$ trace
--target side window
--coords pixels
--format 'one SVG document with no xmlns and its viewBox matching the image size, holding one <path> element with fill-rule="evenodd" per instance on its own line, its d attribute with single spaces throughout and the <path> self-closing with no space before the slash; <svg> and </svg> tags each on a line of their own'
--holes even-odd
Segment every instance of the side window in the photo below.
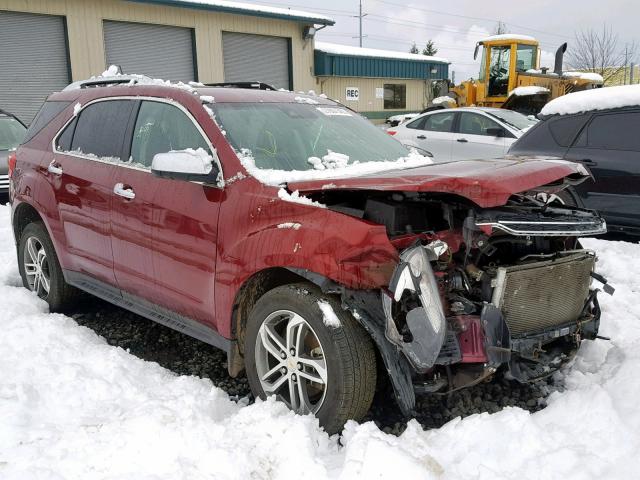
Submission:
<svg viewBox="0 0 640 480">
<path fill-rule="evenodd" d="M 92 104 L 85 108 L 79 115 L 73 136 L 71 150 L 86 154 L 92 154 L 102 158 L 108 158 L 119 161 L 128 122 L 131 114 L 134 102 L 130 100 L 108 100 Z"/>
<path fill-rule="evenodd" d="M 622 112 L 624 113 L 604 114 L 596 115 L 592 120 L 588 126 L 586 139 L 587 147 L 592 148 L 615 150 L 623 150 L 640 152 L 640 137 L 637 132 L 640 121 L 640 112 Z"/>
<path fill-rule="evenodd" d="M 565 147 L 570 146 L 579 130 L 581 129 L 586 120 L 586 115 L 578 115 L 576 116 L 560 117 L 549 121 L 549 128 L 552 136 L 558 145 Z"/>
<path fill-rule="evenodd" d="M 171 151 L 202 148 L 208 152 L 210 151 L 208 144 L 191 119 L 177 107 L 166 103 L 150 101 L 143 101 L 139 111 L 133 134 L 131 150 L 132 161 L 150 168 L 154 156 L 159 153 L 166 153 Z"/>
<path fill-rule="evenodd" d="M 423 117 L 418 119 L 417 119 L 410 122 L 406 124 L 406 128 L 413 129 L 422 129 L 423 127 L 423 123 L 425 122 L 425 118 L 427 118 L 428 117 Z"/>
<path fill-rule="evenodd" d="M 439 132 L 451 132 L 453 123 L 454 116 L 454 112 L 448 112 L 446 113 L 442 113 L 434 114 L 427 116 L 423 128 L 425 130 Z"/>
<path fill-rule="evenodd" d="M 460 117 L 459 128 L 459 133 L 464 134 L 476 135 L 493 136 L 487 133 L 487 129 L 492 128 L 502 128 L 501 126 L 492 120 L 482 115 L 479 115 L 474 113 L 462 112 Z"/>
</svg>

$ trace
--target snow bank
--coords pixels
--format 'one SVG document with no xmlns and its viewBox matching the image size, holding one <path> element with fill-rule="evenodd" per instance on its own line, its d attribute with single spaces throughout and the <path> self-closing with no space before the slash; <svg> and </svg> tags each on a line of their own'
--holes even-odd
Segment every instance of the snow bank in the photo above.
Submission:
<svg viewBox="0 0 640 480">
<path fill-rule="evenodd" d="M 625 86 L 606 87 L 588 90 L 572 93 L 559 97 L 546 104 L 541 111 L 541 115 L 567 114 L 571 114 L 588 111 L 640 105 L 640 85 L 627 85 Z"/>
<path fill-rule="evenodd" d="M 550 91 L 549 89 L 544 87 L 538 86 L 520 86 L 512 90 L 509 94 L 509 96 L 515 95 L 516 96 L 526 96 L 539 94 L 544 93 L 549 93 Z"/>
<path fill-rule="evenodd" d="M 310 180 L 347 178 L 385 171 L 406 168 L 413 168 L 432 164 L 434 160 L 420 155 L 417 151 L 412 149 L 407 157 L 403 157 L 395 161 L 381 162 L 374 161 L 350 164 L 345 166 L 341 165 L 333 168 L 317 169 L 301 171 L 301 170 L 290 171 L 271 169 L 262 169 L 257 167 L 251 151 L 244 149 L 237 154 L 242 164 L 249 174 L 263 183 L 268 185 L 277 186 L 285 183 Z M 309 158 L 311 165 L 324 164 L 324 158 L 330 158 L 327 164 L 337 160 L 337 155 L 342 155 L 330 151 L 322 160 L 316 157 Z"/>
<path fill-rule="evenodd" d="M 315 44 L 315 50 L 331 54 L 341 55 L 395 59 L 414 60 L 426 62 L 451 63 L 446 58 L 401 52 L 397 51 L 383 50 L 350 46 L 316 41 Z"/>
<path fill-rule="evenodd" d="M 601 335 L 611 336 L 613 341 L 586 341 L 572 367 L 564 371 L 566 391 L 553 393 L 546 408 L 533 414 L 517 408 L 507 408 L 495 414 L 485 413 L 451 421 L 440 429 L 425 431 L 413 420 L 399 438 L 382 433 L 374 424 L 349 422 L 341 436 L 327 437 L 313 417 L 294 415 L 278 402 L 236 403 L 207 379 L 177 375 L 109 345 L 95 333 L 61 314 L 48 314 L 46 305 L 20 285 L 7 207 L 0 207 L 0 406 L 0 478 L 7 480 L 80 478 L 84 480 L 105 479 L 299 479 L 302 473 L 313 480 L 395 478 L 500 480 L 504 479 L 625 480 L 636 477 L 640 467 L 640 377 L 640 277 L 628 273 L 640 271 L 640 245 L 587 239 L 585 245 L 600 252 L 599 269 L 617 289 L 614 297 L 601 296 L 603 312 Z"/>
</svg>

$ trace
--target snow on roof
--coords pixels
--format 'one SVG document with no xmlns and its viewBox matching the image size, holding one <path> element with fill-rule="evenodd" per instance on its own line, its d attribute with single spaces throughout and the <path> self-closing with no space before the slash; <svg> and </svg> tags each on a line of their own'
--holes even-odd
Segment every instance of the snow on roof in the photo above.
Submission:
<svg viewBox="0 0 640 480">
<path fill-rule="evenodd" d="M 530 36 L 517 34 L 501 34 L 499 35 L 495 35 L 487 37 L 478 42 L 481 43 L 492 41 L 501 40 L 517 40 L 532 41 L 536 41 L 536 39 Z"/>
<path fill-rule="evenodd" d="M 334 25 L 336 21 L 326 16 L 306 11 L 260 5 L 224 0 L 129 0 L 144 3 L 151 3 L 163 5 L 170 5 L 180 7 L 206 9 L 225 12 L 268 17 L 275 18 L 287 18 L 294 20 L 329 25 Z"/>
<path fill-rule="evenodd" d="M 517 87 L 509 93 L 509 96 L 515 95 L 516 96 L 524 96 L 533 95 L 550 92 L 551 91 L 547 88 L 539 86 L 521 86 Z"/>
<path fill-rule="evenodd" d="M 603 77 L 599 74 L 592 72 L 583 72 L 572 71 L 568 72 L 563 72 L 561 76 L 568 77 L 574 77 L 582 79 L 596 82 L 603 83 Z"/>
<path fill-rule="evenodd" d="M 396 59 L 411 60 L 426 62 L 451 63 L 446 58 L 401 52 L 397 51 L 383 50 L 368 48 L 356 47 L 315 41 L 315 50 L 331 54 L 353 56 L 370 57 Z"/>
<path fill-rule="evenodd" d="M 569 94 L 556 98 L 544 106 L 541 112 L 542 115 L 556 115 L 573 114 L 588 111 L 597 110 L 601 110 L 631 106 L 640 106 L 640 85 L 628 85 L 624 86 L 609 87 L 586 90 Z"/>
</svg>

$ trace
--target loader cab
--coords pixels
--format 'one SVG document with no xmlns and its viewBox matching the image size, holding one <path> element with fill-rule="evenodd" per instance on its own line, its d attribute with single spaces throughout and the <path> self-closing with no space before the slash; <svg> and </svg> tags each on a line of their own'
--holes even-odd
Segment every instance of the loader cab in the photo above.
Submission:
<svg viewBox="0 0 640 480">
<path fill-rule="evenodd" d="M 477 102 L 486 106 L 500 106 L 505 102 L 509 94 L 516 86 L 518 73 L 523 73 L 533 69 L 538 69 L 539 61 L 539 54 L 538 43 L 534 38 L 518 35 L 497 35 L 478 42 L 474 56 L 474 60 L 481 49 L 481 63 L 477 88 Z"/>
</svg>

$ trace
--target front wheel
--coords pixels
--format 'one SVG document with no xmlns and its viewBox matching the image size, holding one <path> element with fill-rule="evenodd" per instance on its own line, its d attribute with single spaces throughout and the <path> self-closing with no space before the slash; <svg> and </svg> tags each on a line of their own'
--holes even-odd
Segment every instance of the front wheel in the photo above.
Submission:
<svg viewBox="0 0 640 480">
<path fill-rule="evenodd" d="M 295 284 L 275 288 L 260 298 L 249 316 L 245 344 L 245 358 L 247 375 L 252 391 L 256 397 L 265 398 L 272 395 L 299 414 L 313 414 L 318 417 L 322 426 L 330 433 L 338 433 L 348 419 L 360 420 L 368 412 L 375 392 L 376 378 L 376 359 L 373 345 L 370 338 L 360 325 L 334 299 L 324 296 L 316 287 L 306 284 Z"/>
</svg>

